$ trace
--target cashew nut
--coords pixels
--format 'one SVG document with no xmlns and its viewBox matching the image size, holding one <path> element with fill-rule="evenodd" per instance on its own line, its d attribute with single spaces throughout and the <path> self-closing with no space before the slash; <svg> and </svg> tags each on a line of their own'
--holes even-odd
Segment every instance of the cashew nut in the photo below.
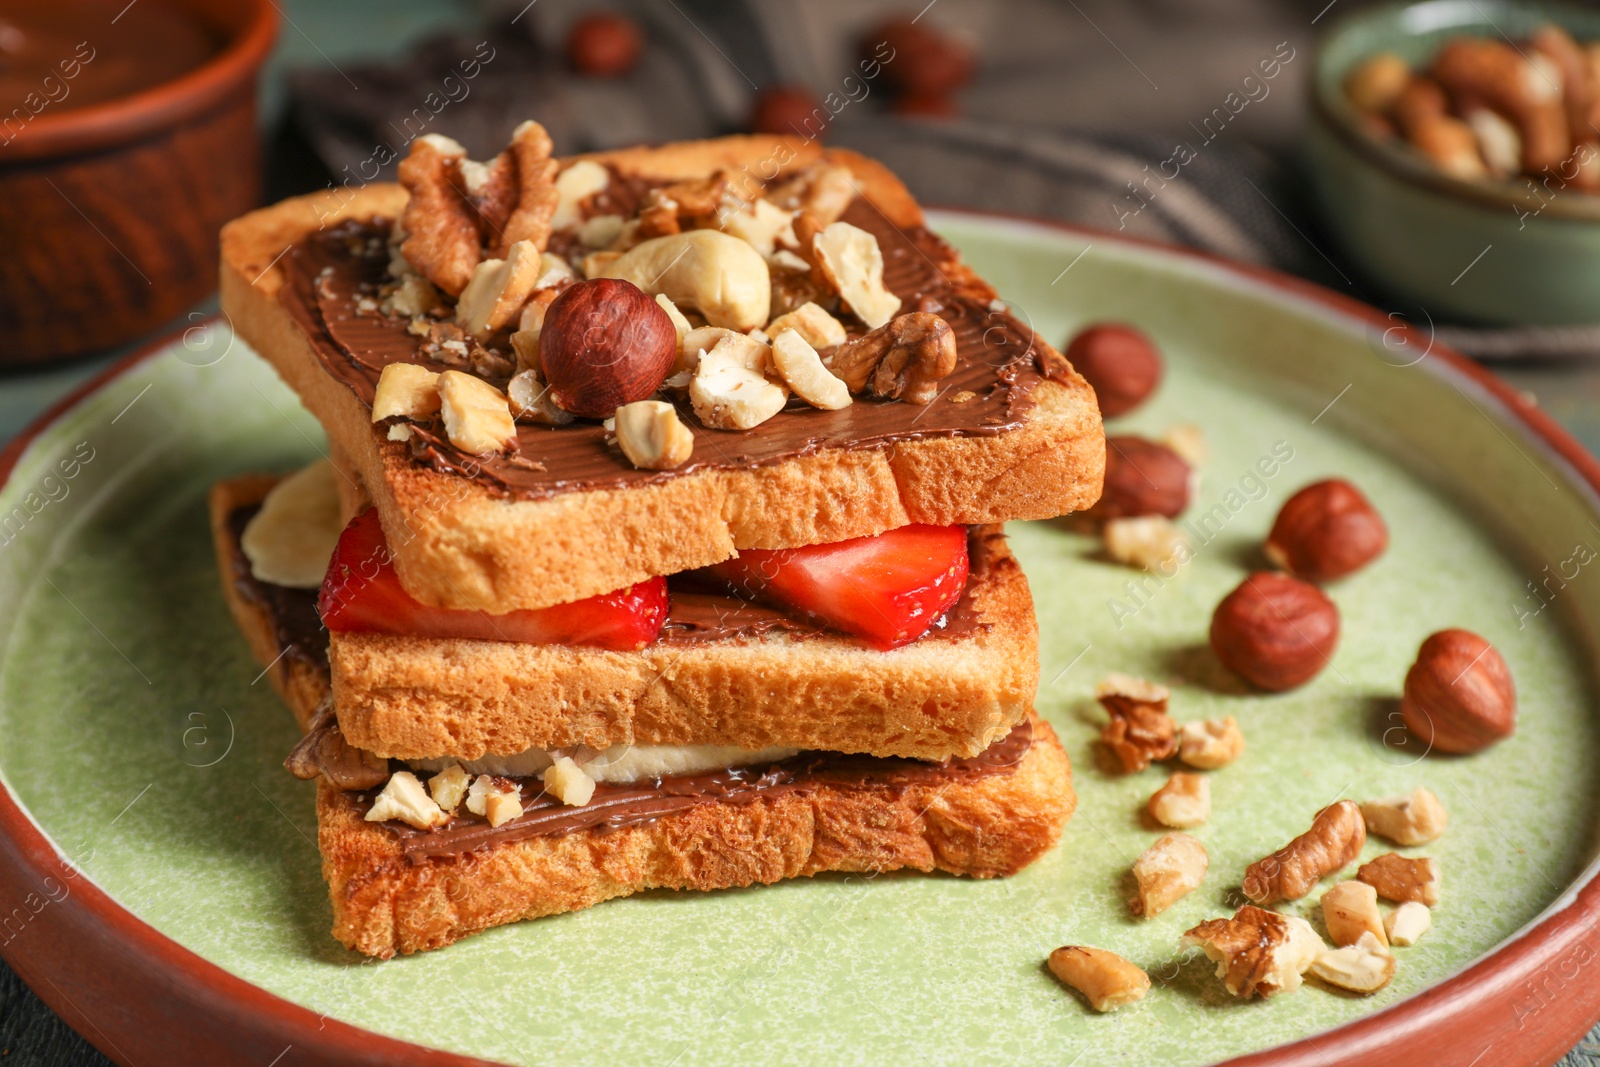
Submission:
<svg viewBox="0 0 1600 1067">
<path fill-rule="evenodd" d="M 763 326 L 768 320 L 771 298 L 770 274 L 765 260 L 749 243 L 719 231 L 702 229 L 646 240 L 601 269 L 601 276 L 629 281 L 649 295 L 663 294 L 679 306 L 697 310 L 710 324 L 742 332 Z"/>
</svg>

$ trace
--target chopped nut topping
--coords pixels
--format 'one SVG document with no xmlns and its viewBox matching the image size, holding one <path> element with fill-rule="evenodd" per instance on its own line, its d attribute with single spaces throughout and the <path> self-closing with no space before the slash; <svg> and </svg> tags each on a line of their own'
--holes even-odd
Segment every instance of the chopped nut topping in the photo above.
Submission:
<svg viewBox="0 0 1600 1067">
<path fill-rule="evenodd" d="M 306 732 L 293 748 L 283 764 L 298 779 L 311 780 L 321 775 L 342 790 L 363 790 L 377 787 L 389 777 L 388 761 L 349 744 L 344 738 L 334 714 L 331 696 L 315 710 Z"/>
<path fill-rule="evenodd" d="M 870 330 L 883 326 L 893 318 L 901 305 L 900 298 L 885 288 L 883 281 L 883 258 L 876 238 L 868 232 L 844 222 L 833 222 L 814 237 L 811 249 L 815 255 L 818 268 L 846 305 Z"/>
<path fill-rule="evenodd" d="M 1062 946 L 1051 953 L 1048 959 L 1049 969 L 1060 981 L 1083 995 L 1093 1009 L 1098 1012 L 1110 1011 L 1139 1000 L 1148 992 L 1151 983 L 1147 973 L 1124 958 L 1106 950 L 1082 946 Z"/>
<path fill-rule="evenodd" d="M 457 764 L 452 764 L 430 778 L 428 782 L 428 790 L 435 803 L 445 812 L 453 812 L 461 803 L 464 798 L 472 777 Z"/>
<path fill-rule="evenodd" d="M 771 349 L 776 370 L 797 395 L 814 407 L 825 410 L 836 410 L 848 406 L 853 402 L 846 384 L 824 366 L 816 350 L 794 329 L 785 329 L 774 337 Z"/>
<path fill-rule="evenodd" d="M 680 420 L 674 405 L 660 401 L 646 400 L 620 406 L 615 413 L 615 429 L 619 446 L 633 465 L 642 469 L 663 470 L 675 468 L 688 460 L 693 450 L 693 434 Z"/>
<path fill-rule="evenodd" d="M 1384 946 L 1388 943 L 1374 889 L 1363 882 L 1351 880 L 1339 883 L 1325 892 L 1321 899 L 1324 924 L 1333 943 L 1337 946 L 1353 945 L 1364 936 L 1373 936 Z"/>
<path fill-rule="evenodd" d="M 727 216 L 722 225 L 724 231 L 749 243 L 766 259 L 772 256 L 779 241 L 792 245 L 796 242 L 793 227 L 795 212 L 782 209 L 764 199 L 756 199 L 745 209 Z"/>
<path fill-rule="evenodd" d="M 1257 993 L 1263 997 L 1298 990 L 1304 973 L 1326 946 L 1305 919 L 1273 912 L 1251 905 L 1245 905 L 1230 919 L 1214 919 L 1200 924 L 1184 934 L 1183 941 L 1201 948 L 1217 966 L 1217 974 L 1230 994 L 1245 999 Z"/>
<path fill-rule="evenodd" d="M 574 760 L 567 756 L 562 756 L 542 774 L 545 788 L 565 805 L 581 806 L 589 803 L 595 788 L 595 783 Z"/>
<path fill-rule="evenodd" d="M 648 295 L 665 294 L 680 308 L 697 311 L 709 324 L 742 332 L 762 326 L 770 319 L 771 283 L 767 262 L 748 243 L 716 230 L 703 229 L 645 240 L 599 270 L 600 275 L 632 282 Z M 586 260 L 586 275 L 597 276 L 589 271 Z"/>
<path fill-rule="evenodd" d="M 1407 947 L 1414 945 L 1431 927 L 1431 912 L 1427 906 L 1419 902 L 1411 901 L 1402 904 L 1384 918 L 1385 929 L 1389 942 L 1394 946 Z"/>
<path fill-rule="evenodd" d="M 553 230 L 563 230 L 578 224 L 581 219 L 581 206 L 584 201 L 607 188 L 610 181 L 610 173 L 603 165 L 591 160 L 579 160 L 562 169 L 553 182 L 558 200 L 549 222 Z"/>
<path fill-rule="evenodd" d="M 1147 570 L 1171 575 L 1192 556 L 1192 552 L 1186 533 L 1168 518 L 1158 515 L 1111 519 L 1103 525 L 1102 534 L 1107 553 L 1117 562 Z"/>
<path fill-rule="evenodd" d="M 915 312 L 900 316 L 862 336 L 838 346 L 826 362 L 832 372 L 846 383 L 852 392 L 870 392 L 874 397 L 899 398 L 916 405 L 930 404 L 938 395 L 938 383 L 956 368 L 957 352 L 954 332 L 945 320 L 929 312 Z"/>
<path fill-rule="evenodd" d="M 513 790 L 508 792 L 491 792 L 485 798 L 485 817 L 491 827 L 498 827 L 520 816 L 523 812 L 519 791 Z"/>
<path fill-rule="evenodd" d="M 771 359 L 770 348 L 741 335 L 733 334 L 725 337 L 701 357 L 689 388 L 689 396 L 695 412 L 703 424 L 710 428 L 743 430 L 755 427 L 779 412 L 787 402 L 788 390 L 766 379 L 764 371 Z"/>
<path fill-rule="evenodd" d="M 529 369 L 520 372 L 511 378 L 507 388 L 508 405 L 514 419 L 544 425 L 556 426 L 570 424 L 573 420 L 573 415 L 558 406 L 551 397 L 548 384 L 544 382 L 537 371 Z"/>
<path fill-rule="evenodd" d="M 1168 693 L 1165 687 L 1122 674 L 1111 674 L 1099 683 L 1095 694 L 1112 718 L 1102 731 L 1100 740 L 1117 760 L 1124 773 L 1133 773 L 1148 767 L 1151 762 L 1168 759 L 1177 752 L 1176 725 L 1166 712 Z"/>
<path fill-rule="evenodd" d="M 1211 795 L 1209 781 L 1201 775 L 1176 771 L 1148 802 L 1149 813 L 1160 825 L 1176 828 L 1190 828 L 1204 824 L 1211 812 Z"/>
<path fill-rule="evenodd" d="M 1360 807 L 1368 829 L 1373 833 L 1402 846 L 1413 846 L 1428 843 L 1441 836 L 1448 824 L 1448 813 L 1436 796 L 1425 788 L 1419 787 L 1409 795 L 1385 798 L 1363 803 Z"/>
<path fill-rule="evenodd" d="M 390 777 L 389 781 L 375 799 L 365 817 L 366 821 L 382 821 L 396 819 L 420 830 L 432 829 L 448 821 L 448 816 L 430 797 L 414 774 L 407 771 L 398 771 Z"/>
<path fill-rule="evenodd" d="M 655 294 L 655 302 L 661 307 L 673 324 L 676 333 L 679 352 L 679 360 L 675 366 L 676 370 L 688 369 L 683 364 L 683 351 L 685 339 L 693 328 L 687 319 L 672 301 L 665 294 Z"/>
<path fill-rule="evenodd" d="M 845 328 L 837 319 L 815 303 L 808 301 L 791 311 L 775 318 L 767 325 L 766 332 L 774 338 L 785 329 L 795 329 L 814 349 L 821 350 L 843 344 L 848 338 Z"/>
<path fill-rule="evenodd" d="M 1180 456 L 1192 469 L 1197 470 L 1205 465 L 1209 457 L 1209 453 L 1203 429 L 1196 424 L 1188 423 L 1179 423 L 1169 427 L 1160 439 L 1162 443 Z"/>
<path fill-rule="evenodd" d="M 1166 835 L 1158 840 L 1133 863 L 1132 870 L 1138 886 L 1138 895 L 1131 903 L 1132 913 L 1148 918 L 1158 915 L 1201 884 L 1208 867 L 1208 857 L 1203 845 L 1195 838 L 1181 833 Z"/>
<path fill-rule="evenodd" d="M 1242 754 L 1246 743 L 1234 717 L 1228 716 L 1220 720 L 1211 720 L 1184 723 L 1180 729 L 1180 746 L 1179 758 L 1186 764 L 1201 769 L 1215 769 L 1232 762 Z"/>
<path fill-rule="evenodd" d="M 459 371 L 445 371 L 439 375 L 437 385 L 446 433 L 452 444 L 466 452 L 477 455 L 515 450 L 517 446 L 516 429 L 505 394 L 481 379 Z"/>
<path fill-rule="evenodd" d="M 371 416 L 373 423 L 392 417 L 403 417 L 425 422 L 440 411 L 441 399 L 437 388 L 438 374 L 421 365 L 405 363 L 389 363 L 382 368 L 375 390 Z"/>
<path fill-rule="evenodd" d="M 478 263 L 468 284 L 460 294 L 455 313 L 456 323 L 477 340 L 484 341 L 518 314 L 534 290 L 542 272 L 540 253 L 527 241 L 512 245 L 505 260 L 488 259 Z"/>
<path fill-rule="evenodd" d="M 846 166 L 819 161 L 805 168 L 772 189 L 768 197 L 776 204 L 786 209 L 804 211 L 813 216 L 824 226 L 837 220 L 855 198 L 857 194 L 853 173 Z"/>
<path fill-rule="evenodd" d="M 560 294 L 561 290 L 557 288 L 538 288 L 532 293 L 522 309 L 517 331 L 512 334 L 510 339 L 520 367 L 536 371 L 541 370 L 539 343 L 545 316 L 550 306 Z"/>
<path fill-rule="evenodd" d="M 1395 959 L 1386 946 L 1370 933 L 1366 933 L 1354 944 L 1320 953 L 1310 968 L 1311 973 L 1326 983 L 1348 991 L 1367 994 L 1378 991 L 1389 983 L 1395 971 Z"/>
<path fill-rule="evenodd" d="M 492 248 L 497 255 L 507 256 L 512 245 L 526 241 L 541 253 L 547 245 L 552 227 L 552 219 L 560 198 L 556 183 L 558 164 L 552 157 L 553 143 L 545 130 L 538 122 L 524 121 L 513 132 L 511 144 L 501 156 L 514 160 L 518 195 L 515 206 Z"/>
<path fill-rule="evenodd" d="M 382 303 L 380 308 L 384 315 L 395 317 L 411 317 L 425 314 L 439 306 L 439 294 L 435 287 L 425 278 L 417 274 L 406 274 Z"/>
<path fill-rule="evenodd" d="M 1357 879 L 1373 888 L 1376 894 L 1396 903 L 1417 902 L 1431 908 L 1438 904 L 1441 884 L 1440 869 L 1436 860 L 1427 857 L 1407 858 L 1392 852 L 1380 856 L 1358 868 Z"/>
<path fill-rule="evenodd" d="M 1296 900 L 1305 896 L 1325 876 L 1343 868 L 1358 855 L 1365 841 L 1365 830 L 1359 810 L 1352 801 L 1341 800 L 1318 812 L 1310 829 L 1273 854 L 1258 861 L 1247 869 L 1242 889 L 1249 899 L 1263 905 L 1283 900 Z"/>
</svg>

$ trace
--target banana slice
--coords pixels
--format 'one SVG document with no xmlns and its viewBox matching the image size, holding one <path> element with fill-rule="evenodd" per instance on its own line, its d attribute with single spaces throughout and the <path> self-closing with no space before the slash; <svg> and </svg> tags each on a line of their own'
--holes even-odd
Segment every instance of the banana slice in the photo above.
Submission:
<svg viewBox="0 0 1600 1067">
<path fill-rule="evenodd" d="M 268 493 L 260 510 L 244 528 L 240 546 L 250 562 L 253 576 L 263 582 L 293 588 L 319 588 L 342 530 L 336 470 L 323 459 L 286 478 Z"/>
<path fill-rule="evenodd" d="M 798 749 L 778 747 L 750 750 L 734 746 L 695 745 L 687 746 L 618 744 L 602 750 L 577 765 L 592 779 L 599 782 L 629 783 L 661 776 L 685 775 L 726 768 L 781 761 L 798 753 Z M 556 763 L 557 753 L 541 749 L 528 749 L 523 752 L 507 756 L 487 756 L 481 759 L 460 762 L 461 769 L 471 774 L 510 777 L 532 777 L 540 775 Z M 458 762 L 447 758 L 408 761 L 410 767 L 418 771 L 444 771 Z"/>
<path fill-rule="evenodd" d="M 773 360 L 778 372 L 798 396 L 813 406 L 825 410 L 836 410 L 851 405 L 852 399 L 846 384 L 824 366 L 817 351 L 795 329 L 789 328 L 780 333 L 773 339 L 771 347 Z"/>
</svg>

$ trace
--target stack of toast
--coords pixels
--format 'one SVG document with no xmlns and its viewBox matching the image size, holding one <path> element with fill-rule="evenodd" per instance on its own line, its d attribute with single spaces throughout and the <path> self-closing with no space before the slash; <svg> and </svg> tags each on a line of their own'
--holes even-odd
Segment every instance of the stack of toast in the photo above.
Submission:
<svg viewBox="0 0 1600 1067">
<path fill-rule="evenodd" d="M 500 157 L 478 164 L 446 137 L 419 138 L 401 168 L 401 181 L 291 200 L 238 219 L 223 232 L 222 302 L 236 332 L 276 369 L 328 432 L 328 459 L 292 476 L 242 476 L 214 487 L 211 513 L 224 590 L 236 621 L 306 732 L 287 767 L 316 781 L 319 840 L 338 940 L 375 957 L 435 948 L 494 925 L 570 910 L 649 888 L 717 889 L 831 871 L 939 870 L 980 877 L 1013 874 L 1052 846 L 1074 806 L 1068 762 L 1049 726 L 1034 715 L 1038 635 L 1028 586 L 998 524 L 1083 510 L 1100 494 L 1105 443 L 1092 390 L 934 235 L 900 181 L 866 157 L 787 138 L 739 137 L 554 160 L 541 128 L 526 122 Z"/>
</svg>

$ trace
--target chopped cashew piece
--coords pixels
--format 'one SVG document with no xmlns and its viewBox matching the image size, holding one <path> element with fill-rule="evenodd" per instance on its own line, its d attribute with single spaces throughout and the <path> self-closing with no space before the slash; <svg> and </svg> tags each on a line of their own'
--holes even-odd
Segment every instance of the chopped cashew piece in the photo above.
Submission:
<svg viewBox="0 0 1600 1067">
<path fill-rule="evenodd" d="M 589 802 L 595 790 L 595 783 L 574 760 L 567 756 L 562 756 L 542 775 L 546 789 L 564 804 L 581 807 Z"/>
<path fill-rule="evenodd" d="M 675 406 L 661 401 L 645 400 L 623 405 L 617 409 L 614 418 L 618 444 L 631 463 L 640 469 L 663 470 L 675 468 L 689 459 L 693 449 L 693 433 L 680 421 Z"/>
<path fill-rule="evenodd" d="M 813 240 L 813 246 L 820 268 L 846 305 L 871 330 L 887 324 L 900 309 L 901 299 L 883 287 L 883 255 L 873 234 L 843 222 L 834 222 L 825 227 Z"/>
<path fill-rule="evenodd" d="M 1371 886 L 1359 881 L 1346 881 L 1333 886 L 1322 895 L 1321 902 L 1324 924 L 1333 943 L 1340 947 L 1353 945 L 1364 936 L 1371 936 L 1387 946 L 1387 938 L 1377 900 L 1377 894 Z"/>
<path fill-rule="evenodd" d="M 642 242 L 599 270 L 602 276 L 630 281 L 649 295 L 664 294 L 681 308 L 697 310 L 709 324 L 744 332 L 764 325 L 769 319 L 771 288 L 769 268 L 764 258 L 746 242 L 716 230 L 702 229 L 654 238 Z"/>
<path fill-rule="evenodd" d="M 783 331 L 774 337 L 771 347 L 772 357 L 778 372 L 798 396 L 814 407 L 825 410 L 836 410 L 849 406 L 852 400 L 848 387 L 823 365 L 817 351 L 793 328 Z"/>
<path fill-rule="evenodd" d="M 794 329 L 814 348 L 820 350 L 844 343 L 848 336 L 843 324 L 816 303 L 808 301 L 795 309 L 772 320 L 766 327 L 766 332 L 774 338 L 785 329 Z"/>
<path fill-rule="evenodd" d="M 430 797 L 414 774 L 408 771 L 398 771 L 392 775 L 382 791 L 378 794 L 365 817 L 366 821 L 382 821 L 396 819 L 420 830 L 432 829 L 446 822 L 449 817 Z"/>
<path fill-rule="evenodd" d="M 440 410 L 441 400 L 437 389 L 438 373 L 418 364 L 404 363 L 391 363 L 383 366 L 375 390 L 371 418 L 374 423 L 390 417 L 403 417 L 420 421 L 428 420 Z"/>
<path fill-rule="evenodd" d="M 1348 991 L 1366 994 L 1375 992 L 1390 983 L 1395 970 L 1395 959 L 1386 946 L 1370 933 L 1366 933 L 1354 944 L 1322 952 L 1311 965 L 1310 972 L 1326 983 Z"/>
<path fill-rule="evenodd" d="M 1398 903 L 1415 901 L 1430 907 L 1438 905 L 1441 883 L 1439 866 L 1436 860 L 1427 857 L 1407 858 L 1392 852 L 1380 856 L 1358 868 L 1357 878 L 1372 887 L 1379 896 Z"/>
<path fill-rule="evenodd" d="M 481 343 L 517 315 L 541 280 L 542 268 L 540 251 L 531 241 L 520 241 L 510 246 L 505 260 L 489 259 L 477 264 L 456 305 L 455 322 Z"/>
<path fill-rule="evenodd" d="M 1180 729 L 1180 760 L 1189 765 L 1201 769 L 1216 769 L 1237 759 L 1244 749 L 1244 738 L 1234 717 L 1228 716 L 1223 719 L 1184 723 Z"/>
<path fill-rule="evenodd" d="M 681 360 L 685 339 L 693 328 L 687 319 L 672 301 L 663 294 L 656 294 L 654 298 L 656 303 L 660 306 L 674 326 Z"/>
<path fill-rule="evenodd" d="M 1393 945 L 1403 947 L 1411 947 L 1431 928 L 1431 913 L 1428 907 L 1420 902 L 1411 901 L 1402 904 L 1384 918 L 1384 926 L 1389 942 Z"/>
<path fill-rule="evenodd" d="M 1137 1001 L 1147 993 L 1151 984 L 1147 973 L 1121 956 L 1106 950 L 1082 946 L 1063 946 L 1053 951 L 1048 958 L 1049 969 L 1063 983 L 1082 994 L 1096 1012 L 1106 1012 Z"/>
<path fill-rule="evenodd" d="M 447 813 L 455 810 L 462 802 L 471 781 L 471 776 L 458 764 L 452 764 L 430 778 L 428 782 L 429 792 L 436 804 Z"/>
<path fill-rule="evenodd" d="M 1203 845 L 1197 839 L 1185 834 L 1168 834 L 1158 840 L 1134 862 L 1132 869 L 1138 888 L 1138 895 L 1131 903 L 1132 913 L 1148 918 L 1156 916 L 1200 885 L 1208 868 L 1209 860 Z"/>
<path fill-rule="evenodd" d="M 481 379 L 463 372 L 451 370 L 439 374 L 438 385 L 442 414 L 447 435 L 452 444 L 466 452 L 477 455 L 513 450 L 516 446 L 516 429 L 505 394 Z"/>
<path fill-rule="evenodd" d="M 728 216 L 722 225 L 724 231 L 747 242 L 765 258 L 773 255 L 777 241 L 794 244 L 793 224 L 795 212 L 785 210 L 765 199 L 756 199 L 746 209 Z"/>
<path fill-rule="evenodd" d="M 1254 863 L 1247 869 L 1243 882 L 1243 893 L 1255 903 L 1264 905 L 1283 900 L 1298 900 L 1308 894 L 1322 878 L 1343 868 L 1357 856 L 1365 842 L 1365 829 L 1357 807 L 1352 801 L 1340 800 L 1318 812 L 1310 829 L 1276 852 Z"/>
<path fill-rule="evenodd" d="M 1326 947 L 1309 923 L 1302 918 L 1270 911 L 1246 904 L 1230 919 L 1213 919 L 1195 926 L 1183 936 L 1183 943 L 1199 946 L 1217 966 L 1217 974 L 1230 994 L 1242 998 L 1257 994 L 1266 997 L 1299 989 L 1304 974 Z"/>
<path fill-rule="evenodd" d="M 544 320 L 548 309 L 562 291 L 556 288 L 541 288 L 535 290 L 523 307 L 516 332 L 512 333 L 510 339 L 520 367 L 537 371 L 541 368 L 539 341 Z"/>
<path fill-rule="evenodd" d="M 561 230 L 581 222 L 581 201 L 607 188 L 610 180 L 610 173 L 603 165 L 590 160 L 579 160 L 562 170 L 556 178 L 554 183 L 558 198 L 555 210 L 550 220 L 551 230 Z"/>
<path fill-rule="evenodd" d="M 1173 772 L 1167 782 L 1148 801 L 1148 811 L 1154 820 L 1164 826 L 1175 828 L 1190 828 L 1201 825 L 1209 818 L 1211 811 L 1211 796 L 1209 780 L 1200 775 L 1186 772 Z"/>
<path fill-rule="evenodd" d="M 605 276 L 608 269 L 622 258 L 622 253 L 614 251 L 597 251 L 584 256 L 580 264 L 580 268 L 585 278 L 590 279 Z"/>
<path fill-rule="evenodd" d="M 1424 787 L 1419 787 L 1409 795 L 1384 798 L 1363 803 L 1361 809 L 1367 828 L 1373 833 L 1402 846 L 1413 846 L 1428 843 L 1438 838 L 1448 826 L 1448 813 L 1436 796 Z"/>
<path fill-rule="evenodd" d="M 609 249 L 621 236 L 628 222 L 622 216 L 614 214 L 606 214 L 592 217 L 579 225 L 577 232 L 580 243 L 589 249 Z"/>
<path fill-rule="evenodd" d="M 761 424 L 781 410 L 787 402 L 787 390 L 767 380 L 762 371 L 750 366 L 758 359 L 750 353 L 749 344 L 760 344 L 738 335 L 730 335 L 701 357 L 689 388 L 689 396 L 695 412 L 704 425 L 715 429 L 746 430 Z M 765 346 L 760 346 L 761 352 L 771 354 Z"/>
<path fill-rule="evenodd" d="M 1186 533 L 1165 516 L 1153 515 L 1112 519 L 1103 524 L 1102 534 L 1107 554 L 1117 562 L 1170 576 L 1191 557 L 1192 552 Z"/>
<path fill-rule="evenodd" d="M 536 289 L 554 288 L 563 282 L 576 279 L 576 273 L 567 261 L 558 255 L 546 252 L 540 255 L 540 273 L 535 285 Z"/>
</svg>

